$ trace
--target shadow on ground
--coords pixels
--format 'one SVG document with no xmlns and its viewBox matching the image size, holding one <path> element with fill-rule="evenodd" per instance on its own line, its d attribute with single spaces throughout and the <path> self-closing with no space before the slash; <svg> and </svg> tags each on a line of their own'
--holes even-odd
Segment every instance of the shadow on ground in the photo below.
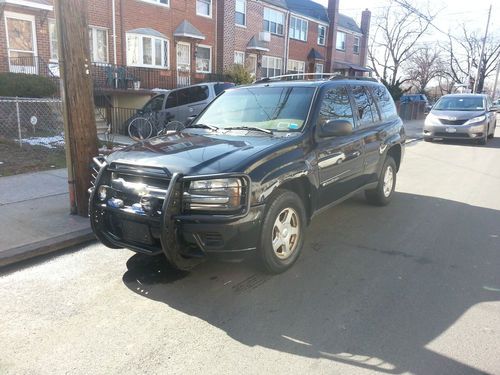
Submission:
<svg viewBox="0 0 500 375">
<path fill-rule="evenodd" d="M 189 273 L 171 270 L 162 257 L 149 258 L 142 255 L 134 255 L 129 259 L 123 281 L 129 289 L 147 298 L 162 302 L 184 313 L 197 317 L 226 332 L 232 339 L 249 346 L 258 346 L 309 358 L 322 358 L 360 368 L 391 374 L 407 372 L 419 374 L 480 374 L 479 370 L 427 348 L 427 344 L 442 335 L 471 307 L 482 302 L 500 300 L 500 261 L 498 257 L 500 211 L 472 206 L 464 203 L 418 195 L 397 193 L 390 206 L 383 208 L 368 207 L 358 196 L 318 217 L 308 229 L 304 253 L 294 267 L 284 274 L 273 277 L 259 273 L 251 262 L 232 264 L 209 261 Z"/>
</svg>

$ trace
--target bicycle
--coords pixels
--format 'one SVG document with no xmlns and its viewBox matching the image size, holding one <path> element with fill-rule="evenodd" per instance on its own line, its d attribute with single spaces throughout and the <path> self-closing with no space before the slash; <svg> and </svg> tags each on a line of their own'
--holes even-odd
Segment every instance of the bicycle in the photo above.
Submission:
<svg viewBox="0 0 500 375">
<path fill-rule="evenodd" d="M 185 125 L 181 121 L 171 120 L 175 117 L 172 115 L 167 115 L 163 121 L 162 120 L 158 112 L 151 112 L 131 120 L 128 126 L 128 134 L 133 140 L 140 141 L 149 139 L 154 134 L 157 136 L 164 134 L 168 131 L 178 131 L 184 129 Z"/>
</svg>

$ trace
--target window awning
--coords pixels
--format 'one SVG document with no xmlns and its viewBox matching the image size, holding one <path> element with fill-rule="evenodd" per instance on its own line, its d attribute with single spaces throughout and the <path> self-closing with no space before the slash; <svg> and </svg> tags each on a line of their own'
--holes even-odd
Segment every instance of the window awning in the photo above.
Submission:
<svg viewBox="0 0 500 375">
<path fill-rule="evenodd" d="M 355 64 L 344 62 L 334 62 L 334 69 L 352 69 L 356 71 L 369 72 L 373 71 L 372 70 L 372 69 L 365 67 L 360 66 Z"/>
<path fill-rule="evenodd" d="M 9 4 L 23 6 L 31 8 L 39 9 L 44 10 L 53 11 L 53 7 L 51 3 L 47 0 L 0 0 L 0 4 L 4 3 L 5 4 Z"/>
<path fill-rule="evenodd" d="M 318 51 L 313 48 L 312 48 L 307 57 L 311 60 L 325 60 L 324 56 Z"/>
<path fill-rule="evenodd" d="M 203 40 L 205 39 L 205 35 L 200 32 L 197 28 L 188 21 L 184 20 L 176 29 L 174 32 L 174 36 L 177 37 L 189 38 L 194 39 Z"/>
<path fill-rule="evenodd" d="M 130 33 L 143 35 L 161 38 L 167 39 L 167 37 L 163 34 L 151 28 L 136 28 L 138 29 L 128 30 L 127 33 Z"/>
<path fill-rule="evenodd" d="M 269 52 L 268 44 L 265 42 L 258 40 L 259 39 L 255 36 L 253 36 L 248 43 L 246 49 L 249 50 L 253 50 Z"/>
</svg>

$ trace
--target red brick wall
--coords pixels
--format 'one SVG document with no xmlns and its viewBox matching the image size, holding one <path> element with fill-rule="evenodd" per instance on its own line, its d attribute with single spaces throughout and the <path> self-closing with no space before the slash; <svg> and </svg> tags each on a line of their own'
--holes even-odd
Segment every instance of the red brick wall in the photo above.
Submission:
<svg viewBox="0 0 500 375">
<path fill-rule="evenodd" d="M 353 51 L 354 38 L 355 36 L 346 32 L 346 40 L 345 51 L 337 50 L 335 52 L 335 62 L 347 62 L 352 63 L 357 65 L 361 65 L 361 51 L 362 41 L 363 37 L 358 35 L 360 42 L 359 53 L 356 55 Z M 345 30 L 340 30 L 343 32 Z"/>
<path fill-rule="evenodd" d="M 318 26 L 319 24 L 311 20 L 308 20 L 308 33 L 306 42 L 290 38 L 289 45 L 289 59 L 303 61 L 306 63 L 306 72 L 313 73 L 307 57 L 312 49 L 313 48 L 326 58 L 327 56 L 327 50 L 326 43 L 328 35 L 328 26 L 325 35 L 325 46 L 320 45 L 316 42 L 318 42 Z M 326 61 L 317 61 L 324 64 L 324 70 L 326 73 Z"/>
</svg>

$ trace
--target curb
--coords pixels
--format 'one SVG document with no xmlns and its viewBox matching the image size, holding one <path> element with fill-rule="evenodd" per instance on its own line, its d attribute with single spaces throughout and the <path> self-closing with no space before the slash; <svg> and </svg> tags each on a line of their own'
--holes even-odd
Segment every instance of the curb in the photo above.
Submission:
<svg viewBox="0 0 500 375">
<path fill-rule="evenodd" d="M 90 228 L 87 228 L 48 239 L 13 248 L 0 251 L 0 267 L 6 266 L 18 262 L 57 251 L 65 249 L 69 247 L 81 244 L 95 240 L 95 236 Z"/>
</svg>

